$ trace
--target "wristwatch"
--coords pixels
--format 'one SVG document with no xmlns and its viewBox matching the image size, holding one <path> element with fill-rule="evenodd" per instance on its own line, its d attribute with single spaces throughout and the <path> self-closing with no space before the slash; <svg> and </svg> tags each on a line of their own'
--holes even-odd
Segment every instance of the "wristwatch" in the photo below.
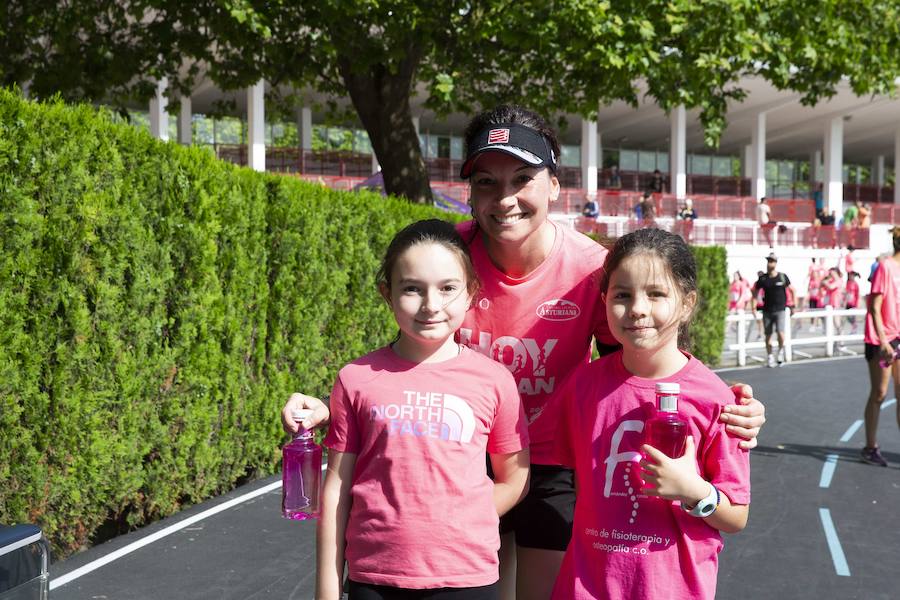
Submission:
<svg viewBox="0 0 900 600">
<path fill-rule="evenodd" d="M 719 491 L 714 485 L 710 483 L 710 492 L 706 497 L 702 499 L 693 507 L 689 507 L 683 503 L 681 505 L 682 509 L 695 517 L 705 518 L 713 514 L 716 510 L 720 502 L 720 495 Z"/>
</svg>

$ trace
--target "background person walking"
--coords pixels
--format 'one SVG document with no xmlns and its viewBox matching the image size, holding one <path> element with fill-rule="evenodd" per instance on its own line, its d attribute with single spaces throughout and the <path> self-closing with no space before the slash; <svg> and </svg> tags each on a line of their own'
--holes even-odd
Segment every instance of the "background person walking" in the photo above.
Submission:
<svg viewBox="0 0 900 600">
<path fill-rule="evenodd" d="M 877 431 L 880 412 L 892 375 L 896 390 L 900 388 L 900 365 L 895 358 L 895 354 L 900 343 L 900 227 L 895 227 L 891 230 L 894 255 L 880 262 L 872 278 L 871 290 L 868 298 L 865 331 L 865 353 L 870 379 L 870 390 L 864 413 L 866 444 L 861 453 L 862 462 L 887 467 L 887 461 L 883 458 L 877 443 Z M 900 427 L 900 403 L 898 403 L 897 418 Z"/>
<path fill-rule="evenodd" d="M 774 367 L 783 363 L 784 355 L 785 310 L 788 305 L 788 289 L 791 284 L 787 275 L 777 271 L 777 257 L 771 253 L 767 258 L 767 272 L 762 275 L 754 285 L 754 293 L 761 292 L 763 301 L 762 312 L 763 329 L 767 354 L 767 367 Z M 777 333 L 778 345 L 778 352 L 777 356 L 772 352 L 771 336 L 773 331 Z M 756 306 L 753 305 L 754 318 L 756 313 Z"/>
</svg>

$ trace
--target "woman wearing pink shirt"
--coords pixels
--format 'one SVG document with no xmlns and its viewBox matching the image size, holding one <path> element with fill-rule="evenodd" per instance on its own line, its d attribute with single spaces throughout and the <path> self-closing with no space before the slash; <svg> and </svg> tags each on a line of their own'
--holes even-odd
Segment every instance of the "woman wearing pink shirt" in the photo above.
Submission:
<svg viewBox="0 0 900 600">
<path fill-rule="evenodd" d="M 858 308 L 859 302 L 859 293 L 860 295 L 859 285 L 857 281 L 859 274 L 854 271 L 847 272 L 847 281 L 845 285 L 845 307 L 848 309 L 854 309 Z M 850 315 L 847 320 L 851 325 L 851 334 L 855 334 L 857 330 L 857 319 L 855 315 Z"/>
<path fill-rule="evenodd" d="M 734 276 L 729 288 L 729 312 L 735 314 L 736 312 L 745 310 L 747 301 L 751 298 L 751 287 L 748 281 L 743 277 L 739 271 L 735 271 Z"/>
<path fill-rule="evenodd" d="M 607 326 L 604 305 L 599 300 L 599 278 L 607 251 L 586 237 L 549 219 L 549 212 L 559 196 L 559 144 L 554 132 L 539 115 L 516 106 L 501 106 L 476 116 L 466 129 L 467 156 L 460 175 L 470 181 L 473 220 L 458 226 L 469 247 L 483 289 L 465 317 L 458 340 L 505 365 L 514 375 L 529 424 L 532 469 L 530 494 L 502 520 L 501 583 L 506 598 L 547 600 L 571 535 L 575 499 L 573 473 L 558 463 L 552 446 L 558 418 L 557 396 L 572 373 L 590 359 L 592 338 L 604 354 L 616 348 Z M 726 407 L 720 418 L 730 433 L 746 438 L 742 446 L 752 448 L 764 420 L 764 409 L 747 386 L 735 386 L 738 403 Z M 285 430 L 294 431 L 297 426 L 290 417 L 292 408 L 314 408 L 314 415 L 302 424 L 307 428 L 328 420 L 328 410 L 320 400 L 294 393 L 281 413 Z"/>
<path fill-rule="evenodd" d="M 820 308 L 819 299 L 819 291 L 822 279 L 825 277 L 826 271 L 822 263 L 823 259 L 820 258 L 818 264 L 815 258 L 812 258 L 808 271 L 808 309 Z"/>
<path fill-rule="evenodd" d="M 896 389 L 900 389 L 900 364 L 896 360 L 897 349 L 900 344 L 900 228 L 895 226 L 892 230 L 894 255 L 881 261 L 872 279 L 871 291 L 868 297 L 865 331 L 865 353 L 870 379 L 870 391 L 864 413 L 866 445 L 861 452 L 861 458 L 864 462 L 880 466 L 887 466 L 887 462 L 882 455 L 877 443 L 877 430 L 881 407 L 886 395 L 892 373 Z M 898 404 L 897 421 L 900 426 L 900 404 Z"/>
</svg>

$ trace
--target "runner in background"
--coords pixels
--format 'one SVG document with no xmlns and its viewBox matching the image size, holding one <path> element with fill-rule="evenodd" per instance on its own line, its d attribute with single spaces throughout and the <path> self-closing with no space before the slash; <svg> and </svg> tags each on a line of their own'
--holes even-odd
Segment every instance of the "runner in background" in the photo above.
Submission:
<svg viewBox="0 0 900 600">
<path fill-rule="evenodd" d="M 864 413 L 866 444 L 861 453 L 861 461 L 878 466 L 887 466 L 887 462 L 881 454 L 877 441 L 877 432 L 882 403 L 885 399 L 892 375 L 895 389 L 900 389 L 900 362 L 896 358 L 897 349 L 900 345 L 900 226 L 891 229 L 894 254 L 882 260 L 873 275 L 871 291 L 868 297 L 865 330 L 865 357 L 868 366 L 870 381 L 870 390 Z M 900 401 L 897 405 L 897 422 L 900 427 Z"/>
</svg>

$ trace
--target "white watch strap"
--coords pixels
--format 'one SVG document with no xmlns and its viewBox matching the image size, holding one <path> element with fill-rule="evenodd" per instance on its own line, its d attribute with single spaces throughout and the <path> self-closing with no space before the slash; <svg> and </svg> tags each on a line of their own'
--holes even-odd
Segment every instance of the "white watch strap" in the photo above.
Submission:
<svg viewBox="0 0 900 600">
<path fill-rule="evenodd" d="M 688 508 L 682 503 L 682 508 L 687 512 L 693 516 L 701 518 L 707 517 L 713 514 L 719 505 L 720 499 L 720 494 L 717 488 L 711 483 L 709 483 L 710 488 L 710 492 L 706 497 L 702 499 L 692 508 Z"/>
</svg>

